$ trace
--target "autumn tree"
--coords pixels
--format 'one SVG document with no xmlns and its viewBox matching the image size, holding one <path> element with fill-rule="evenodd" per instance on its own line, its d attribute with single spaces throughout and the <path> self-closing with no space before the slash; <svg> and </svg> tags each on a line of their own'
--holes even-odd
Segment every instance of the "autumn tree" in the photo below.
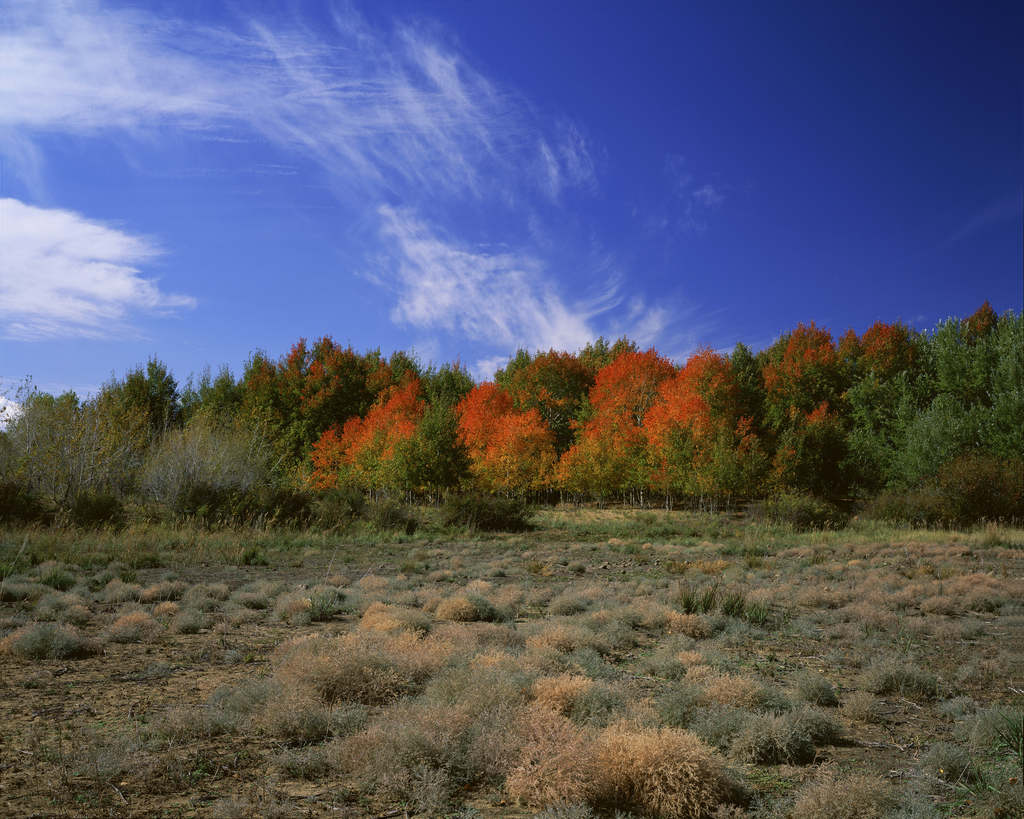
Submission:
<svg viewBox="0 0 1024 819">
<path fill-rule="evenodd" d="M 653 469 L 653 482 L 665 492 L 667 503 L 675 493 L 697 497 L 705 504 L 736 493 L 749 493 L 756 490 L 760 472 L 763 468 L 760 446 L 750 420 L 739 415 L 739 388 L 729 359 L 708 349 L 701 349 L 689 358 L 685 366 L 661 384 L 657 399 L 647 414 L 645 421 Z"/>
<path fill-rule="evenodd" d="M 181 414 L 183 423 L 187 423 L 200 413 L 206 414 L 221 418 L 233 418 L 238 415 L 244 401 L 244 384 L 236 379 L 227 365 L 222 365 L 214 378 L 208 364 L 202 371 L 197 382 L 190 376 L 181 392 Z"/>
<path fill-rule="evenodd" d="M 766 351 L 763 369 L 766 405 L 766 425 L 774 433 L 775 459 L 772 471 L 776 488 L 806 490 L 822 494 L 835 494 L 845 491 L 848 478 L 843 468 L 846 454 L 846 424 L 844 367 L 829 330 L 818 328 L 813 322 L 808 325 L 801 324 Z"/>
<path fill-rule="evenodd" d="M 858 339 L 859 355 L 855 372 L 846 395 L 849 410 L 850 426 L 847 437 L 847 461 L 852 482 L 863 491 L 874 492 L 889 484 L 896 475 L 895 453 L 904 443 L 908 424 L 920 409 L 912 388 L 916 380 L 921 340 L 915 331 L 900 322 L 889 324 L 877 321 Z"/>
<path fill-rule="evenodd" d="M 557 459 L 554 434 L 536 409 L 521 411 L 515 408 L 510 394 L 489 381 L 478 385 L 461 401 L 456 410 L 459 420 L 459 434 L 468 454 L 470 471 L 477 486 L 486 491 L 498 491 L 510 494 L 521 494 L 545 488 L 549 482 Z"/>
<path fill-rule="evenodd" d="M 128 371 L 123 379 L 112 378 L 102 386 L 102 392 L 110 395 L 112 399 L 126 407 L 146 414 L 152 433 L 158 433 L 181 424 L 180 394 L 177 383 L 167 366 L 154 356 L 149 359 L 145 367 L 138 365 Z"/>
<path fill-rule="evenodd" d="M 384 391 L 390 387 L 418 377 L 418 366 L 412 358 L 402 353 L 393 354 L 391 362 L 384 360 L 377 349 L 360 355 L 351 346 L 341 347 L 327 335 L 310 344 L 303 338 L 294 344 L 287 355 L 274 363 L 262 352 L 255 353 L 247 363 L 242 380 L 244 387 L 243 410 L 266 421 L 274 432 L 283 451 L 292 462 L 299 462 L 311 445 L 328 429 L 335 425 L 342 426 L 351 418 L 364 415 Z"/>
<path fill-rule="evenodd" d="M 594 382 L 594 375 L 576 354 L 551 350 L 532 357 L 520 350 L 507 368 L 496 373 L 495 382 L 511 396 L 514 408 L 523 411 L 535 409 L 554 434 L 558 453 L 564 453 L 572 443 L 575 433 L 573 425 Z"/>
<path fill-rule="evenodd" d="M 314 470 L 309 482 L 316 488 L 328 488 L 345 482 L 368 490 L 409 489 L 411 482 L 408 466 L 409 445 L 424 414 L 425 408 L 420 381 L 416 378 L 386 390 L 363 418 L 356 416 L 346 421 L 339 434 L 337 427 L 327 430 L 313 446 L 311 457 Z"/>
<path fill-rule="evenodd" d="M 578 439 L 563 456 L 559 465 L 559 482 L 563 489 L 573 492 L 592 491 L 603 497 L 611 493 L 640 490 L 641 495 L 650 482 L 650 469 L 644 421 L 648 411 L 656 400 L 661 384 L 675 373 L 673 364 L 652 348 L 644 352 L 627 350 L 598 372 L 584 408 L 581 421 L 577 421 Z"/>
</svg>

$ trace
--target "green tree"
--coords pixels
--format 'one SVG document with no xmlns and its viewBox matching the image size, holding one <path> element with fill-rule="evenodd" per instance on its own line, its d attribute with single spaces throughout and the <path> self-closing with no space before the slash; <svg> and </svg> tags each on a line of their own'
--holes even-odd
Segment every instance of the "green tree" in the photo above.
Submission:
<svg viewBox="0 0 1024 819">
<path fill-rule="evenodd" d="M 137 472 L 145 456 L 151 428 L 148 413 L 115 389 L 83 401 L 70 390 L 55 398 L 48 393 L 32 392 L 22 404 L 22 412 L 8 427 L 9 467 L 15 479 L 45 496 L 62 509 L 68 509 L 82 492 L 108 491 L 123 495 L 133 487 Z"/>
<path fill-rule="evenodd" d="M 102 388 L 101 392 L 111 394 L 116 401 L 123 402 L 125 407 L 140 410 L 146 414 L 152 433 L 158 433 L 179 425 L 182 419 L 179 392 L 177 383 L 167 366 L 153 355 L 144 367 L 140 364 L 128 371 L 122 381 L 113 376 Z"/>
</svg>

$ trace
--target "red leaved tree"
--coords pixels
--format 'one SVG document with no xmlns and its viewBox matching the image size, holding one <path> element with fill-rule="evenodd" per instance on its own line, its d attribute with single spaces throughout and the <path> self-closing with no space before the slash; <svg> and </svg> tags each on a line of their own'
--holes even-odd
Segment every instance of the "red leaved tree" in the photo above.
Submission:
<svg viewBox="0 0 1024 819">
<path fill-rule="evenodd" d="M 644 491 L 650 485 L 650 468 L 648 460 L 647 437 L 644 424 L 647 413 L 656 400 L 661 384 L 674 374 L 675 369 L 671 362 L 652 348 L 644 352 L 625 350 L 599 372 L 582 413 L 583 422 L 577 422 L 578 440 L 563 456 L 559 465 L 559 484 L 565 490 L 577 493 L 593 492 L 602 497 L 615 492 L 631 492 L 639 489 L 641 503 Z"/>
<path fill-rule="evenodd" d="M 313 447 L 312 457 L 314 468 L 310 483 L 319 488 L 335 487 L 339 482 L 352 484 L 364 489 L 409 489 L 410 479 L 407 462 L 408 449 L 426 409 L 419 380 L 411 377 L 402 385 L 392 387 L 385 391 L 364 418 L 354 417 L 347 421 L 339 434 L 336 426 L 323 434 Z"/>
<path fill-rule="evenodd" d="M 471 474 L 476 485 L 483 490 L 519 494 L 542 489 L 548 485 L 557 456 L 554 435 L 536 409 L 521 411 L 515 409 L 510 395 L 489 381 L 476 386 L 457 406 L 459 436 L 468 453 Z"/>
</svg>

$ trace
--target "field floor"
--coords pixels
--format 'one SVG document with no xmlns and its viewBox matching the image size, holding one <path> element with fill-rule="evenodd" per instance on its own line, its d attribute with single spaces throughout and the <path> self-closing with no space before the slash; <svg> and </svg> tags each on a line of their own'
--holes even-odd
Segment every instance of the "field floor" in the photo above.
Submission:
<svg viewBox="0 0 1024 819">
<path fill-rule="evenodd" d="M 1019 737 L 1024 685 L 1024 531 L 994 527 L 971 533 L 851 529 L 809 534 L 678 513 L 579 510 L 540 513 L 534 532 L 471 538 L 422 528 L 420 535 L 266 534 L 168 536 L 136 531 L 57 541 L 45 532 L 0 533 L 4 577 L 0 598 L 0 813 L 4 817 L 82 816 L 583 817 L 593 816 L 844 817 L 1018 817 L 1024 804 Z M 106 557 L 77 562 L 83 548 Z"/>
</svg>

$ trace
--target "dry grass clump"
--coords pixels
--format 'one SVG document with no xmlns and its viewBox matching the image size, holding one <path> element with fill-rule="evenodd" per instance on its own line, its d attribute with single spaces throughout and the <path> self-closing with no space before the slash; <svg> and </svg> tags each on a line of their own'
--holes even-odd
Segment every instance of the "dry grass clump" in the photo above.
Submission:
<svg viewBox="0 0 1024 819">
<path fill-rule="evenodd" d="M 305 744 L 324 741 L 333 735 L 332 711 L 307 688 L 295 689 L 282 685 L 273 698 L 272 707 L 262 708 L 254 724 L 271 736 L 287 742 Z"/>
<path fill-rule="evenodd" d="M 229 598 L 229 602 L 235 605 L 254 610 L 263 610 L 270 609 L 274 603 L 273 598 L 263 592 L 251 589 L 247 589 L 243 588 L 235 591 Z"/>
<path fill-rule="evenodd" d="M 39 660 L 46 659 L 56 660 L 84 658 L 98 653 L 102 650 L 97 642 L 82 635 L 76 627 L 66 624 L 44 623 L 30 623 L 15 630 L 0 641 L 0 655 Z"/>
<path fill-rule="evenodd" d="M 422 695 L 423 699 L 453 706 L 457 705 L 471 715 L 482 715 L 501 705 L 519 705 L 528 702 L 534 685 L 535 675 L 531 672 L 523 669 L 513 662 L 497 662 L 490 664 L 470 662 L 469 664 L 443 669 L 433 676 L 425 687 Z"/>
<path fill-rule="evenodd" d="M 897 695 L 911 699 L 934 699 L 938 693 L 938 681 L 936 675 L 916 669 L 906 661 L 890 658 L 877 661 L 864 671 L 860 680 L 861 686 L 869 692 L 880 695 Z"/>
<path fill-rule="evenodd" d="M 539 624 L 536 631 L 526 638 L 526 647 L 531 650 L 540 651 L 550 649 L 566 654 L 585 648 L 591 648 L 602 654 L 607 654 L 611 649 L 603 636 L 570 619 L 562 620 L 552 619 Z"/>
<path fill-rule="evenodd" d="M 593 802 L 592 761 L 594 732 L 577 726 L 562 714 L 538 704 L 532 704 L 524 712 L 522 724 L 524 739 L 519 760 L 512 768 L 506 779 L 505 789 L 511 798 L 532 806 L 541 807 L 560 802 L 575 804 Z"/>
<path fill-rule="evenodd" d="M 153 609 L 152 613 L 155 618 L 168 618 L 176 616 L 180 609 L 178 603 L 171 601 L 165 601 L 157 604 Z"/>
<path fill-rule="evenodd" d="M 847 605 L 851 599 L 850 594 L 844 591 L 825 588 L 810 588 L 799 593 L 795 599 L 796 604 L 803 607 L 816 610 L 823 609 L 840 609 Z"/>
<path fill-rule="evenodd" d="M 582 613 L 586 611 L 592 606 L 593 602 L 592 598 L 570 592 L 565 592 L 553 598 L 548 604 L 548 613 L 557 616 L 570 616 Z"/>
<path fill-rule="evenodd" d="M 312 599 L 301 591 L 283 595 L 278 598 L 274 605 L 274 615 L 291 626 L 306 625 L 312 622 Z"/>
<path fill-rule="evenodd" d="M 359 579 L 356 584 L 361 591 L 368 594 L 383 594 L 389 587 L 391 581 L 387 578 L 369 574 Z"/>
<path fill-rule="evenodd" d="M 189 586 L 183 581 L 177 580 L 175 581 L 165 581 L 151 585 L 142 590 L 139 595 L 139 601 L 142 603 L 152 603 L 169 600 L 176 600 L 180 599 Z"/>
<path fill-rule="evenodd" d="M 147 612 L 136 611 L 125 614 L 117 618 L 104 632 L 104 636 L 107 641 L 116 643 L 157 642 L 164 635 L 164 626 Z"/>
<path fill-rule="evenodd" d="M 686 681 L 702 688 L 704 702 L 750 709 L 754 709 L 763 705 L 768 696 L 764 686 L 756 680 L 719 671 L 707 665 L 694 665 L 686 673 Z"/>
<path fill-rule="evenodd" d="M 843 773 L 830 764 L 822 767 L 817 777 L 798 792 L 791 815 L 792 819 L 878 819 L 889 816 L 899 803 L 893 787 L 879 777 L 858 773 Z"/>
<path fill-rule="evenodd" d="M 275 679 L 286 687 L 311 689 L 326 706 L 341 702 L 353 702 L 372 706 L 383 705 L 419 689 L 429 677 L 448 662 L 455 652 L 455 647 L 447 642 L 422 638 L 412 632 L 381 634 L 370 632 L 355 632 L 332 638 L 318 635 L 287 641 L 277 652 Z"/>
<path fill-rule="evenodd" d="M 670 634 L 682 634 L 697 639 L 705 639 L 711 636 L 712 632 L 711 626 L 707 618 L 699 614 L 685 614 L 674 611 L 668 618 L 665 625 L 666 632 Z"/>
<path fill-rule="evenodd" d="M 361 787 L 409 803 L 410 808 L 429 815 L 441 814 L 458 787 L 478 779 L 481 773 L 471 749 L 479 727 L 472 715 L 460 707 L 432 702 L 415 701 L 401 704 L 388 709 L 361 731 L 342 740 L 337 749 L 339 767 L 356 777 Z"/>
<path fill-rule="evenodd" d="M 488 599 L 479 594 L 463 593 L 442 600 L 438 605 L 434 613 L 437 619 L 455 622 L 493 621 L 496 616 L 496 609 Z"/>
<path fill-rule="evenodd" d="M 502 623 L 481 623 L 434 622 L 432 633 L 435 639 L 459 646 L 466 654 L 491 648 L 504 649 L 517 649 L 525 646 L 525 637 L 516 629 L 510 625 Z"/>
<path fill-rule="evenodd" d="M 429 618 L 420 610 L 404 606 L 390 605 L 379 602 L 374 602 L 365 611 L 360 621 L 360 629 L 388 634 L 400 631 L 410 631 L 422 634 L 429 632 L 431 624 Z"/>
<path fill-rule="evenodd" d="M 806 734 L 815 746 L 841 745 L 847 741 L 847 733 L 845 727 L 836 717 L 816 706 L 807 704 L 786 714 L 786 718 L 800 731 Z"/>
<path fill-rule="evenodd" d="M 949 594 L 942 594 L 929 597 L 923 600 L 920 604 L 921 610 L 927 613 L 951 616 L 961 613 L 963 609 L 959 601 Z"/>
<path fill-rule="evenodd" d="M 178 634 L 196 634 L 210 627 L 211 621 L 210 615 L 200 609 L 187 608 L 175 614 L 172 619 L 169 626 L 170 630 Z"/>
<path fill-rule="evenodd" d="M 847 697 L 842 706 L 843 715 L 852 720 L 873 724 L 879 723 L 884 720 L 881 703 L 870 693 L 863 691 L 857 691 Z"/>
<path fill-rule="evenodd" d="M 800 699 L 810 704 L 828 707 L 834 707 L 839 705 L 839 698 L 833 685 L 826 679 L 805 668 L 795 676 L 795 687 L 797 695 Z"/>
<path fill-rule="evenodd" d="M 635 728 L 621 722 L 604 729 L 597 738 L 591 763 L 594 780 L 592 802 L 599 807 L 634 810 L 647 815 L 670 817 L 703 817 L 712 815 L 718 805 L 728 797 L 731 789 L 720 761 L 715 753 L 689 732 L 668 728 Z"/>
<path fill-rule="evenodd" d="M 969 751 L 965 748 L 951 743 L 940 741 L 932 744 L 921 760 L 921 769 L 931 776 L 944 782 L 955 785 L 971 785 L 979 780 L 980 774 Z"/>
<path fill-rule="evenodd" d="M 791 719 L 790 715 L 754 714 L 745 721 L 732 741 L 730 748 L 731 755 L 739 761 L 754 764 L 803 764 L 812 761 L 815 755 L 814 744 L 805 728 Z"/>
<path fill-rule="evenodd" d="M 577 701 L 594 686 L 594 681 L 588 677 L 582 675 L 562 674 L 551 677 L 543 677 L 536 680 L 533 687 L 533 695 L 536 702 L 565 716 L 570 716 Z"/>
<path fill-rule="evenodd" d="M 142 590 L 141 585 L 134 583 L 128 583 L 118 578 L 109 581 L 99 594 L 98 598 L 101 602 L 108 603 L 122 603 L 132 601 L 138 601 Z"/>
<path fill-rule="evenodd" d="M 596 732 L 576 727 L 563 716 L 537 704 L 529 713 L 528 737 L 520 762 L 506 779 L 506 790 L 514 798 L 533 806 L 585 804 L 599 809 L 636 811 L 645 815 L 669 817 L 710 817 L 731 792 L 731 785 L 718 756 L 690 732 L 669 728 L 640 728 L 620 722 Z"/>
</svg>

